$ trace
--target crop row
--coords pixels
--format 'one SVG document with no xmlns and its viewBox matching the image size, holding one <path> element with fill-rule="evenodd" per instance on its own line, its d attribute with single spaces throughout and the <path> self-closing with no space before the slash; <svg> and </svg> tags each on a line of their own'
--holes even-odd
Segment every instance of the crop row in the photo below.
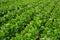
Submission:
<svg viewBox="0 0 60 40">
<path fill-rule="evenodd" d="M 8 31 L 11 29 L 12 32 L 9 32 L 13 34 L 12 32 L 14 31 L 14 32 L 18 32 L 18 29 L 17 28 L 20 28 L 20 31 L 22 27 L 23 26 L 27 24 L 27 22 L 29 22 L 31 20 L 31 16 L 34 17 L 32 15 L 34 15 L 35 14 L 35 11 L 37 9 L 36 6 L 35 9 L 33 8 L 30 9 L 31 9 L 23 13 L 20 16 L 16 17 L 16 19 L 13 19 L 9 21 L 7 24 L 1 27 L 1 30 L 2 32 L 1 33 L 3 33 L 4 32 L 4 34 L 7 34 L 5 36 L 8 35 Z M 2 36 L 4 36 L 3 34 Z M 15 28 L 13 29 L 13 28 Z M 20 18 L 20 19 L 19 18 Z M 15 24 L 14 24 L 15 23 Z M 10 26 L 10 27 L 9 26 Z M 17 30 L 16 29 L 17 29 Z M 13 31 L 12 30 L 13 30 Z M 16 31 L 15 30 L 16 30 Z M 10 34 L 9 34 L 10 35 Z M 1 35 L 0 35 L 1 36 Z"/>
<path fill-rule="evenodd" d="M 41 38 L 42 37 L 43 38 L 43 37 L 46 38 L 48 36 L 48 37 L 51 37 L 53 35 L 54 36 L 57 35 L 56 37 L 58 36 L 59 39 L 59 35 L 58 35 L 59 34 L 58 32 L 59 32 L 59 28 L 58 27 L 59 27 L 60 22 L 59 22 L 59 15 L 60 15 L 59 13 L 60 13 L 60 10 L 59 9 L 60 7 L 59 7 L 60 5 L 58 5 L 60 3 L 56 4 L 58 2 L 58 0 L 53 1 L 53 0 L 49 0 L 45 2 L 44 0 L 39 0 L 39 2 L 38 3 L 35 1 L 35 3 L 29 4 L 28 5 L 27 4 L 22 6 L 23 9 L 22 10 L 20 9 L 17 11 L 17 9 L 13 11 L 13 10 L 2 17 L 1 17 L 0 24 L 2 24 L 1 22 L 3 22 L 3 25 L 2 26 L 0 25 L 0 39 L 3 40 L 5 39 L 5 40 L 10 40 L 11 39 L 11 40 L 36 40 L 36 38 Z M 54 32 L 54 35 L 53 35 L 53 32 L 52 35 L 50 34 L 51 30 Z M 41 29 L 44 29 L 44 30 L 42 30 L 42 32 L 41 32 Z M 27 2 L 28 0 L 24 2 Z M 18 6 L 16 5 L 16 7 Z M 54 30 L 52 28 L 54 28 Z M 49 31 L 48 29 L 50 29 Z M 55 34 L 57 32 L 57 34 Z M 55 26 L 55 27 L 52 27 Z M 38 37 L 39 34 L 39 37 Z M 53 20 L 53 19 L 55 19 Z M 9 21 L 7 22 L 7 21 Z M 52 22 L 52 21 L 54 21 Z M 43 33 L 41 34 L 41 33 Z M 49 33 L 47 34 L 47 33 Z M 32 0 L 31 0 L 32 1 Z M 11 7 L 12 7 L 12 6 Z M 19 6 L 20 7 L 20 6 Z M 56 6 L 56 7 L 55 7 Z M 21 12 L 20 11 L 21 11 Z M 17 13 L 17 14 L 16 14 Z M 21 13 L 21 14 L 20 13 Z M 57 18 L 58 17 L 58 18 Z M 57 20 L 56 20 L 57 19 Z M 6 23 L 5 22 L 6 22 Z M 53 24 L 53 25 L 52 25 Z M 57 24 L 57 25 L 56 24 Z M 58 27 L 57 26 L 58 26 Z M 40 33 L 39 33 L 40 32 Z M 46 34 L 45 33 L 46 33 Z M 49 34 L 49 35 L 48 34 Z"/>
<path fill-rule="evenodd" d="M 16 34 L 16 37 L 14 38 L 14 37 L 11 40 L 36 40 L 37 37 L 39 32 L 39 30 L 41 26 L 40 25 L 42 24 L 40 22 L 41 22 L 40 18 L 41 19 L 41 13 L 43 13 L 43 12 L 39 12 L 39 14 L 35 16 L 34 19 L 30 22 L 31 23 L 26 26 L 26 28 L 20 34 Z M 45 12 L 47 11 L 50 11 L 47 14 L 49 13 L 49 15 L 51 10 L 51 11 L 53 6 L 54 6 L 54 4 L 53 5 L 48 5 L 49 8 L 51 9 L 47 10 L 48 8 L 46 10 L 41 10 Z M 45 8 L 46 8 L 46 7 Z M 48 15 L 47 16 L 48 16 Z M 44 16 L 45 17 L 45 16 Z M 42 19 L 43 20 L 43 19 Z M 45 19 L 46 20 L 46 19 Z M 43 22 L 43 21 L 42 21 Z M 37 24 L 38 24 L 38 25 Z"/>
<path fill-rule="evenodd" d="M 18 17 L 16 16 L 20 16 L 23 12 L 25 12 L 30 9 L 33 8 L 39 4 L 40 3 L 32 3 L 28 5 L 24 5 L 20 8 L 22 9 L 17 10 L 19 9 L 17 9 L 14 11 L 8 13 L 2 17 L 0 19 L 0 25 L 1 25 L 12 19 Z"/>
<path fill-rule="evenodd" d="M 29 10 L 30 12 L 27 11 L 27 12 L 24 13 L 23 14 L 21 14 L 21 16 L 18 16 L 16 20 L 14 19 L 14 20 L 11 20 L 11 22 L 6 24 L 6 28 L 4 27 L 5 25 L 3 27 L 1 27 L 2 29 L 1 31 L 8 31 L 10 29 L 10 27 L 12 27 L 11 30 L 13 30 L 11 33 L 14 31 L 12 28 L 14 27 L 15 28 L 15 26 L 17 27 L 21 26 L 22 27 L 23 25 L 26 25 L 26 22 L 28 22 L 28 20 L 30 20 L 32 15 L 31 14 L 33 14 L 34 16 L 35 12 L 34 12 L 34 15 L 32 11 L 36 10 L 37 11 L 37 8 L 39 8 L 38 6 L 37 8 L 34 9 L 33 7 L 31 10 Z M 19 26 L 17 26 L 13 24 L 14 23 L 16 22 L 16 24 L 20 24 Z M 27 19 L 25 19 L 24 17 L 27 17 Z M 39 6 L 41 6 L 40 4 Z M 3 30 L 3 28 L 5 29 Z M 40 7 L 41 10 L 41 7 Z M 27 15 L 27 16 L 24 15 Z M 16 30 L 17 28 L 15 30 L 18 31 Z M 19 19 L 19 18 L 21 18 Z M 20 20 L 18 21 L 18 20 Z M 8 25 L 10 25 L 8 26 Z M 9 27 L 9 26 L 11 26 Z M 20 29 L 21 30 L 21 28 Z M 27 12 L 28 12 L 28 13 Z M 31 15 L 31 16 L 30 15 Z M 29 17 L 30 17 L 30 18 Z M 11 24 L 12 23 L 12 24 Z M 7 29 L 7 30 L 6 30 Z M 3 33 L 3 32 L 2 33 Z"/>
<path fill-rule="evenodd" d="M 8 5 L 2 6 L 0 8 L 0 17 L 5 15 L 9 13 L 8 12 L 14 11 L 15 10 L 19 8 L 20 10 L 23 6 L 24 8 L 24 4 L 26 6 L 27 5 L 34 2 L 38 2 L 36 1 L 32 1 L 31 3 L 31 0 L 30 1 L 26 0 L 27 1 L 20 1 L 16 2 L 16 1 L 13 3 Z M 26 3 L 25 4 L 25 2 L 26 2 Z"/>
<path fill-rule="evenodd" d="M 60 24 L 59 19 L 60 21 L 59 17 L 60 13 L 59 15 L 60 11 L 59 13 L 60 9 L 59 10 L 60 6 L 59 8 L 60 5 L 59 4 L 60 2 L 57 2 L 55 5 L 54 10 L 52 10 L 50 18 L 46 21 L 45 26 L 43 26 L 40 28 L 44 30 L 43 31 L 41 35 L 40 33 L 41 36 L 39 36 L 40 40 L 42 40 L 44 37 L 44 40 L 50 39 L 51 40 L 59 40 L 60 36 L 60 32 L 59 29 L 60 31 L 59 27 L 60 28 L 59 24 L 60 26 L 59 22 Z M 58 6 L 57 7 L 57 5 L 58 5 Z"/>
</svg>

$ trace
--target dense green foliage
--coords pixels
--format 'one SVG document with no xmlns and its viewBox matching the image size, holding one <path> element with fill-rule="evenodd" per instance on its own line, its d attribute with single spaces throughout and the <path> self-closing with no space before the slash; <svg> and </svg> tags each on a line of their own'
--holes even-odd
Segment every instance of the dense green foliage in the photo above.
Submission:
<svg viewBox="0 0 60 40">
<path fill-rule="evenodd" d="M 0 0 L 0 40 L 60 40 L 60 1 L 58 0 Z"/>
</svg>

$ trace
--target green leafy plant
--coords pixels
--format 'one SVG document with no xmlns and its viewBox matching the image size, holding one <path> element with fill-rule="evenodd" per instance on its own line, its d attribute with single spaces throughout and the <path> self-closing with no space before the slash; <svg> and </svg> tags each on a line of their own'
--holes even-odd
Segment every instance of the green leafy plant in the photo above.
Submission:
<svg viewBox="0 0 60 40">
<path fill-rule="evenodd" d="M 52 40 L 60 40 L 60 1 L 58 0 L 0 0 L 0 40 L 49 40 L 47 39 Z"/>
</svg>

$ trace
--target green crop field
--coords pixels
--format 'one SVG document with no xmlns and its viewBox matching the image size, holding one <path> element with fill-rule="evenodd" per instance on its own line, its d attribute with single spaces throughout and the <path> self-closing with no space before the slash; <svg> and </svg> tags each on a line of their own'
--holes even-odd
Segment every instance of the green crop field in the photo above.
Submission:
<svg viewBox="0 0 60 40">
<path fill-rule="evenodd" d="M 0 40 L 60 40 L 60 0 L 0 0 Z"/>
</svg>

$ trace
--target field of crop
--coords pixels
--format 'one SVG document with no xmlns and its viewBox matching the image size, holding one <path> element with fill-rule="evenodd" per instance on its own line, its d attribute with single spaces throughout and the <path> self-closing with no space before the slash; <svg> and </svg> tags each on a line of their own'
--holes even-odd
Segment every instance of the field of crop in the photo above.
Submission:
<svg viewBox="0 0 60 40">
<path fill-rule="evenodd" d="M 0 0 L 0 40 L 60 40 L 60 0 Z"/>
</svg>

